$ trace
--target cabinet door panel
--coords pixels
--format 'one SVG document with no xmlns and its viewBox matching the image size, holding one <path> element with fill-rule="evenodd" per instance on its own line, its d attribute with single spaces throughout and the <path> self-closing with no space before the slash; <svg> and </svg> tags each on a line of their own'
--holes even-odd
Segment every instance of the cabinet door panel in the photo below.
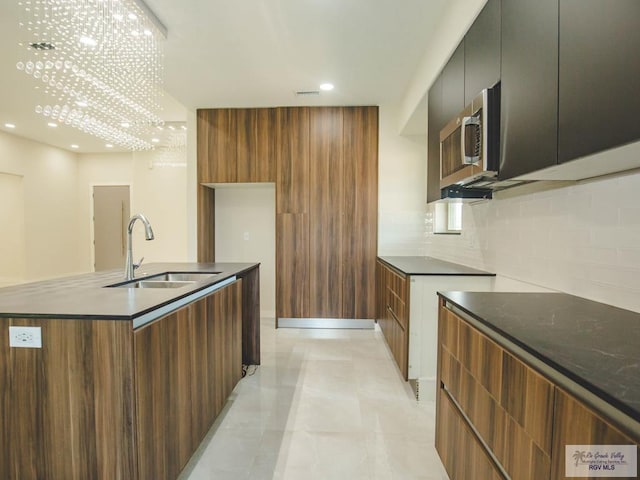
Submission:
<svg viewBox="0 0 640 480">
<path fill-rule="evenodd" d="M 636 119 L 640 108 L 640 63 L 637 58 L 640 47 L 640 3 L 636 0 L 560 0 L 559 124 L 559 163 L 640 139 L 640 122 Z"/>
<path fill-rule="evenodd" d="M 255 161 L 255 182 L 276 182 L 276 176 L 277 138 L 277 109 L 273 108 L 262 108 L 257 110 L 257 143 Z"/>
<path fill-rule="evenodd" d="M 236 115 L 232 109 L 208 109 L 198 111 L 198 165 L 199 173 L 198 178 L 200 183 L 219 183 L 236 182 Z"/>
<path fill-rule="evenodd" d="M 470 104 L 477 94 L 484 89 L 491 87 L 500 80 L 501 57 L 500 34 L 500 0 L 489 0 L 468 31 L 465 36 L 464 45 L 465 51 L 464 55 L 465 105 Z"/>
<path fill-rule="evenodd" d="M 636 445 L 637 455 L 640 459 L 640 450 L 638 446 L 640 439 L 634 439 L 626 435 L 584 404 L 560 388 L 556 388 L 553 445 L 552 479 L 565 479 L 565 445 Z"/>
<path fill-rule="evenodd" d="M 558 40 L 558 0 L 509 0 L 502 3 L 502 63 L 501 86 L 501 133 L 499 179 L 504 180 L 557 164 Z"/>
<path fill-rule="evenodd" d="M 276 270 L 278 274 L 276 278 L 276 305 L 278 318 L 302 318 L 309 317 L 309 219 L 307 214 L 277 214 L 276 219 Z"/>
<path fill-rule="evenodd" d="M 375 318 L 375 266 L 377 251 L 377 179 L 378 111 L 377 107 L 350 107 L 344 109 L 343 150 L 344 166 L 343 170 L 344 202 L 342 209 L 343 235 L 342 243 L 343 259 L 343 295 L 342 318 L 368 319 Z"/>
<path fill-rule="evenodd" d="M 236 181 L 240 183 L 248 183 L 257 181 L 256 174 L 257 134 L 257 109 L 237 109 L 232 111 L 236 118 Z"/>
<path fill-rule="evenodd" d="M 343 262 L 343 217 L 344 213 L 343 156 L 342 142 L 343 138 L 343 109 L 328 107 L 313 109 L 310 116 L 310 156 L 309 195 L 310 244 L 309 251 L 313 253 L 310 258 L 309 272 L 310 284 L 310 316 L 316 318 L 341 318 L 343 297 L 342 286 Z"/>
<path fill-rule="evenodd" d="M 464 95 L 465 82 L 464 63 L 464 39 L 458 46 L 445 66 L 442 72 L 442 114 L 445 119 L 443 126 L 461 112 L 465 108 Z"/>
<path fill-rule="evenodd" d="M 309 213 L 309 134 L 309 108 L 280 108 L 277 113 L 278 120 L 277 139 L 276 208 L 276 213 Z"/>
<path fill-rule="evenodd" d="M 428 156 L 427 167 L 427 203 L 432 202 L 440 199 L 440 150 L 439 133 L 446 123 L 443 117 L 442 96 L 442 77 L 440 74 L 431 87 L 428 93 L 428 139 L 427 152 Z"/>
</svg>

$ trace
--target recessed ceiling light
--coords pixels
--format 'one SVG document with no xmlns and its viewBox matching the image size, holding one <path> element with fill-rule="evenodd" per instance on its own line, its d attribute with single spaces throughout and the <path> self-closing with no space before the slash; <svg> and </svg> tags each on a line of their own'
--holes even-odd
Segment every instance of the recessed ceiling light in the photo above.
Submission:
<svg viewBox="0 0 640 480">
<path fill-rule="evenodd" d="M 73 149 L 78 149 L 79 147 L 80 146 L 76 144 L 72 144 L 69 146 Z"/>
<path fill-rule="evenodd" d="M 105 147 L 108 148 L 113 148 L 113 145 L 111 144 L 106 144 Z"/>
<path fill-rule="evenodd" d="M 11 129 L 15 129 L 16 127 L 16 125 L 11 123 L 6 123 L 3 125 L 7 128 Z"/>
<path fill-rule="evenodd" d="M 157 138 L 153 138 L 150 140 L 154 143 L 158 143 L 160 140 Z"/>
<path fill-rule="evenodd" d="M 334 89 L 334 85 L 330 83 L 322 83 L 319 88 L 324 91 L 330 91 Z"/>
<path fill-rule="evenodd" d="M 52 122 L 48 122 L 47 125 L 52 128 L 56 128 L 58 125 L 56 123 Z"/>
</svg>

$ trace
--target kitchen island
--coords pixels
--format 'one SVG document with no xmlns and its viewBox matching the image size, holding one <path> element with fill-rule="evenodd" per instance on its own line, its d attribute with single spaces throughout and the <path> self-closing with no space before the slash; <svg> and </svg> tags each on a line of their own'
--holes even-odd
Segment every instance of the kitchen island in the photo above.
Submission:
<svg viewBox="0 0 640 480">
<path fill-rule="evenodd" d="M 576 450 L 589 451 L 589 446 L 628 445 L 635 457 L 640 439 L 640 355 L 637 347 L 640 342 L 640 314 L 563 293 L 520 293 L 440 292 L 436 447 L 452 480 L 471 478 L 561 479 L 578 475 L 566 468 L 588 468 L 572 456 Z M 619 469 L 624 466 L 608 464 Z M 636 478 L 634 474 L 623 477 Z"/>
<path fill-rule="evenodd" d="M 0 344 L 0 479 L 175 479 L 198 446 L 241 377 L 243 363 L 259 364 L 259 264 L 232 263 L 170 263 L 146 265 L 137 272 L 136 280 L 157 278 L 165 272 L 176 272 L 180 278 L 199 271 L 191 282 L 173 282 L 170 289 L 146 284 L 144 289 L 117 285 L 123 282 L 122 271 L 109 271 L 9 287 L 0 289 L 0 329 L 4 338 Z M 33 327 L 37 330 L 17 331 L 11 327 Z"/>
</svg>

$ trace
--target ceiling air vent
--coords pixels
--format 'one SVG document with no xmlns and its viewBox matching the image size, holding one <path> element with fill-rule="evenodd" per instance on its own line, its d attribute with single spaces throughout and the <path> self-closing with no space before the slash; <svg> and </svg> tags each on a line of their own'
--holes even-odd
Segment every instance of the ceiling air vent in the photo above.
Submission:
<svg viewBox="0 0 640 480">
<path fill-rule="evenodd" d="M 296 91 L 295 94 L 297 96 L 316 96 L 320 95 L 320 91 L 318 90 L 303 90 L 299 91 Z"/>
</svg>

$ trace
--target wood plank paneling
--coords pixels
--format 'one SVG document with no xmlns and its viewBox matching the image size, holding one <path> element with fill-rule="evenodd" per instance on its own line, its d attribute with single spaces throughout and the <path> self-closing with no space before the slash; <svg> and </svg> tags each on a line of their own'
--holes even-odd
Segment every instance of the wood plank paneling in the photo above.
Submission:
<svg viewBox="0 0 640 480">
<path fill-rule="evenodd" d="M 9 348 L 3 346 L 0 355 L 3 366 L 0 381 L 7 389 L 3 391 L 3 415 L 8 416 L 7 423 L 3 423 L 3 435 L 11 440 L 1 446 L 3 462 L 0 470 L 5 478 L 12 480 L 49 479 L 117 479 L 122 480 L 135 478 L 135 448 L 132 421 L 134 412 L 132 359 L 130 323 L 110 321 L 34 319 L 3 320 L 2 328 L 8 328 L 9 324 L 20 326 L 38 326 L 42 328 L 43 349 Z"/>
<path fill-rule="evenodd" d="M 343 297 L 342 318 L 375 319 L 375 299 L 372 294 L 375 290 L 375 267 L 377 251 L 377 212 L 378 142 L 378 107 L 348 107 L 343 109 L 344 126 L 343 131 L 343 188 L 344 192 L 343 221 Z"/>
<path fill-rule="evenodd" d="M 277 318 L 300 318 L 309 317 L 309 219 L 307 214 L 277 214 L 276 219 L 276 296 Z"/>
<path fill-rule="evenodd" d="M 257 267 L 242 276 L 243 287 L 242 310 L 242 363 L 246 365 L 260 365 L 260 281 L 259 268 Z"/>
<path fill-rule="evenodd" d="M 276 146 L 277 150 L 276 181 L 276 213 L 309 213 L 309 188 L 310 108 L 302 108 L 280 108 L 277 112 Z"/>
<path fill-rule="evenodd" d="M 256 161 L 258 140 L 257 113 L 257 109 L 237 109 L 232 111 L 236 119 L 236 176 L 235 181 L 242 183 L 257 182 Z"/>
<path fill-rule="evenodd" d="M 197 200 L 198 204 L 197 221 L 197 256 L 198 262 L 215 262 L 215 189 L 201 185 L 197 185 Z"/>
<path fill-rule="evenodd" d="M 342 285 L 343 265 L 343 238 L 344 186 L 342 182 L 343 160 L 343 113 L 341 108 L 324 107 L 311 110 L 310 119 L 310 144 L 309 207 L 310 223 L 309 250 L 311 254 L 309 264 L 310 297 L 309 306 L 309 315 L 313 318 L 341 318 L 343 295 Z"/>
<path fill-rule="evenodd" d="M 276 182 L 276 162 L 278 146 L 277 140 L 278 120 L 278 112 L 276 108 L 262 108 L 257 110 L 257 144 L 255 162 L 255 182 Z"/>
</svg>

